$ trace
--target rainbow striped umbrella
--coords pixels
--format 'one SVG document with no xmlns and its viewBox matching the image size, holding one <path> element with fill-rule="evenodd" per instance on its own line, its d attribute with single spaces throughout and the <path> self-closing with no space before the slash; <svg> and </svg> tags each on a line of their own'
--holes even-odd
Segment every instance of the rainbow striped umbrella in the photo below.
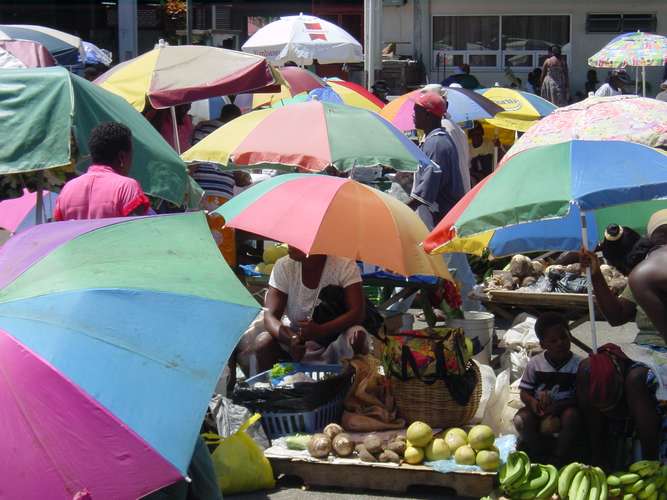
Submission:
<svg viewBox="0 0 667 500">
<path fill-rule="evenodd" d="M 499 87 L 493 87 L 489 88 L 474 90 L 502 108 L 502 112 L 498 113 L 495 117 L 486 119 L 486 123 L 496 127 L 522 132 L 526 131 L 539 120 L 554 111 L 557 107 L 548 101 L 534 94 L 507 88 Z"/>
<path fill-rule="evenodd" d="M 648 66 L 662 66 L 667 63 L 667 37 L 638 31 L 620 35 L 616 37 L 599 51 L 588 59 L 588 64 L 593 67 L 610 68 L 621 68 L 627 66 L 643 67 Z"/>
<path fill-rule="evenodd" d="M 412 210 L 400 201 L 380 191 L 352 180 L 338 177 L 307 174 L 285 174 L 265 181 L 236 196 L 215 211 L 224 217 L 228 226 L 290 244 L 308 254 L 334 255 L 377 265 L 401 275 L 434 275 L 452 280 L 442 258 L 426 256 L 419 244 L 428 232 L 426 226 Z"/>
<path fill-rule="evenodd" d="M 13 237 L 0 248 L 0 419 L 4 423 L 0 443 L 3 477 L 0 489 L 4 498 L 28 498 L 71 499 L 86 492 L 94 499 L 136 499 L 182 478 L 187 472 L 206 407 L 221 371 L 240 336 L 260 308 L 226 264 L 212 238 L 204 215 L 199 212 L 155 217 L 71 221 L 38 225 Z"/>
<path fill-rule="evenodd" d="M 489 100 L 472 91 L 461 88 L 447 88 L 448 113 L 453 121 L 461 123 L 467 121 L 492 118 L 503 109 Z M 413 113 L 415 101 L 422 89 L 417 90 L 407 93 L 392 101 L 382 108 L 381 115 L 403 132 L 414 130 Z"/>
<path fill-rule="evenodd" d="M 587 245 L 592 249 L 602 236 L 607 225 L 613 223 L 629 226 L 642 233 L 651 213 L 667 206 L 667 156 L 655 149 L 638 144 L 618 141 L 570 141 L 526 150 L 513 157 L 469 192 L 443 219 L 424 242 L 425 250 L 431 253 L 463 252 L 481 255 L 487 248 L 492 256 L 502 256 L 516 253 L 555 250 L 577 250 L 583 245 L 581 215 L 586 215 L 588 234 Z"/>
<path fill-rule="evenodd" d="M 279 74 L 263 57 L 236 51 L 207 46 L 183 45 L 185 46 L 160 46 L 133 59 L 119 64 L 99 77 L 95 83 L 125 99 L 140 112 L 144 110 L 147 98 L 154 108 L 164 108 L 211 97 L 245 92 L 284 82 Z"/>
<path fill-rule="evenodd" d="M 419 165 L 428 165 L 430 161 L 417 146 L 404 137 L 402 133 L 377 114 L 363 109 L 315 101 L 281 107 L 258 110 L 235 119 L 212 133 L 181 156 L 187 162 L 212 162 L 228 169 L 251 168 L 276 168 L 316 172 L 332 166 L 342 172 L 357 167 L 376 166 L 381 165 L 404 171 L 416 171 Z"/>
</svg>

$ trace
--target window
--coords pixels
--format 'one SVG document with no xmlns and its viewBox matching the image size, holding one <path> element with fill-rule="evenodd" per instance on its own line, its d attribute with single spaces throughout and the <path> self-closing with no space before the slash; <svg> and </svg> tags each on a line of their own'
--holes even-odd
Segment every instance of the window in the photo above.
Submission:
<svg viewBox="0 0 667 500">
<path fill-rule="evenodd" d="M 570 40 L 570 15 L 544 16 L 516 15 L 518 16 L 433 16 L 433 46 L 435 67 L 439 68 L 444 60 L 447 66 L 466 63 L 473 67 L 499 70 L 511 67 L 528 69 L 538 66 L 551 46 L 556 45 L 563 47 L 568 45 Z"/>
<path fill-rule="evenodd" d="M 620 13 L 614 14 L 602 14 L 592 13 L 587 15 L 586 26 L 587 33 L 624 33 L 636 31 L 651 32 L 655 32 L 657 27 L 657 19 L 655 14 L 624 14 Z"/>
</svg>

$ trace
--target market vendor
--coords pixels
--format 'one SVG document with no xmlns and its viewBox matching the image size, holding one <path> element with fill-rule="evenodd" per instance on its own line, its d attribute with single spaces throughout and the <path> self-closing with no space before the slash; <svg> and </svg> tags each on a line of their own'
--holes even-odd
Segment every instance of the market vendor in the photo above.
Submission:
<svg viewBox="0 0 667 500">
<path fill-rule="evenodd" d="M 607 344 L 580 364 L 578 376 L 578 392 L 581 406 L 587 418 L 593 453 L 593 458 L 596 463 L 604 464 L 609 455 L 604 445 L 608 440 L 609 421 L 630 417 L 634 422 L 641 445 L 644 458 L 655 459 L 659 454 L 662 420 L 661 411 L 655 396 L 658 384 L 654 372 L 646 366 L 629 359 L 620 347 L 611 344 Z M 611 326 L 617 326 L 636 320 L 639 331 L 634 343 L 657 349 L 664 349 L 664 341 L 657 333 L 656 328 L 633 295 L 634 290 L 630 285 L 618 298 L 609 288 L 600 270 L 600 263 L 595 252 L 582 251 L 582 267 L 590 266 L 593 288 L 598 306 Z M 641 240 L 638 234 L 630 228 L 611 225 L 606 228 L 604 241 L 599 246 L 607 262 L 629 277 L 632 284 L 636 267 L 646 256 L 646 241 Z"/>
<path fill-rule="evenodd" d="M 290 360 L 308 363 L 338 363 L 341 359 L 353 357 L 357 353 L 367 354 L 369 338 L 366 330 L 361 326 L 366 314 L 361 275 L 357 264 L 349 259 L 324 255 L 307 255 L 290 245 L 288 256 L 279 259 L 275 264 L 270 277 L 263 318 L 259 318 L 243 336 L 237 349 L 236 359 L 245 373 L 249 373 L 251 356 L 256 357 L 256 372 L 268 370 L 278 361 Z M 312 320 L 322 290 L 330 286 L 339 287 L 343 292 L 345 308 L 338 316 L 320 324 Z"/>
</svg>

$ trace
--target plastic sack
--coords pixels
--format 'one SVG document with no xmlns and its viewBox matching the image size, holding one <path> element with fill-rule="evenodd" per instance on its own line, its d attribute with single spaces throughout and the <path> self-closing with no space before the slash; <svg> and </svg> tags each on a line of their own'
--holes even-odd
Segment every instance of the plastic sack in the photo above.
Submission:
<svg viewBox="0 0 667 500">
<path fill-rule="evenodd" d="M 482 422 L 492 428 L 496 435 L 505 434 L 517 434 L 513 422 L 513 418 L 517 410 L 508 405 L 511 399 L 509 377 L 511 372 L 506 369 L 500 373 L 496 379 L 495 391 L 492 398 L 488 403 Z"/>
<path fill-rule="evenodd" d="M 495 372 L 491 366 L 475 361 L 480 371 L 480 381 L 482 390 L 477 411 L 469 423 L 474 424 L 485 423 L 483 420 L 490 403 L 493 401 L 495 392 L 496 380 Z"/>
<path fill-rule="evenodd" d="M 232 435 L 224 438 L 215 434 L 203 434 L 202 436 L 208 445 L 217 445 L 211 456 L 220 488 L 223 494 L 230 494 L 257 491 L 263 489 L 271 489 L 276 485 L 271 465 L 261 449 L 245 431 L 260 418 L 260 414 L 255 414 L 243 424 L 239 430 Z"/>
<path fill-rule="evenodd" d="M 253 415 L 248 409 L 242 406 L 234 404 L 231 400 L 219 395 L 215 395 L 209 403 L 209 408 L 214 416 L 218 435 L 224 438 L 231 436 L 241 428 Z M 246 433 L 263 449 L 270 447 L 270 442 L 261 424 L 258 422 L 246 428 Z"/>
</svg>

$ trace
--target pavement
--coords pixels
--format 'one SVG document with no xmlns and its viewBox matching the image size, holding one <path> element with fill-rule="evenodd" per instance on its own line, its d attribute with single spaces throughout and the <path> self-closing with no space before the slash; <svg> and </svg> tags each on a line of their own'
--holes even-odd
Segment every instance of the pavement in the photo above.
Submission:
<svg viewBox="0 0 667 500">
<path fill-rule="evenodd" d="M 276 489 L 266 492 L 261 492 L 238 495 L 225 496 L 225 500 L 346 500 L 350 499 L 361 500 L 390 500 L 420 499 L 457 500 L 465 498 L 453 495 L 451 491 L 424 487 L 411 489 L 406 493 L 396 494 L 385 494 L 375 491 L 353 491 L 342 488 L 332 489 L 305 488 L 298 478 L 286 477 L 279 480 Z M 632 342 L 637 332 L 634 322 L 620 327 L 612 327 L 605 322 L 596 322 L 598 345 L 602 345 L 607 342 L 624 343 Z M 586 344 L 591 345 L 592 334 L 589 322 L 574 329 L 572 333 Z M 583 351 L 572 345 L 573 351 L 583 356 Z M 499 334 L 503 334 L 503 330 L 498 330 Z M 344 484 L 344 477 L 340 480 Z"/>
</svg>

